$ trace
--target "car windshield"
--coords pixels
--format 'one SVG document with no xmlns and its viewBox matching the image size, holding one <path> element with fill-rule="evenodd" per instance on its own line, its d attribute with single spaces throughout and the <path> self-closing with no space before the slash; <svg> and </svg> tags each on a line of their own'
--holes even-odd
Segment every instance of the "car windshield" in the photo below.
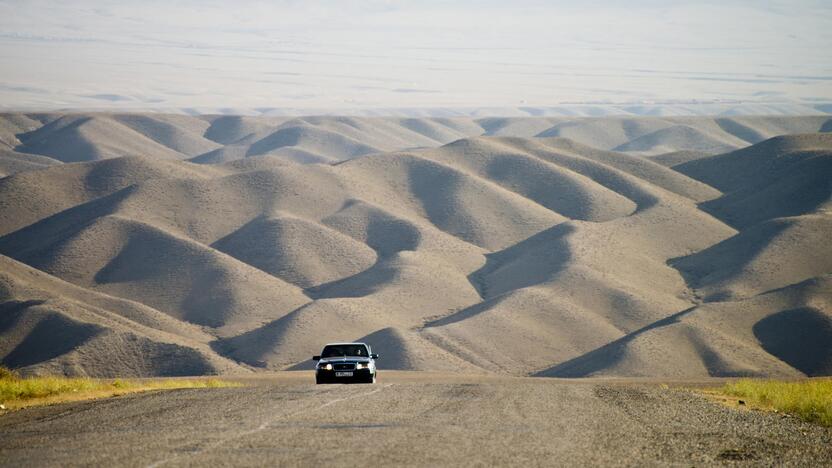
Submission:
<svg viewBox="0 0 832 468">
<path fill-rule="evenodd" d="M 364 345 L 327 345 L 323 350 L 321 356 L 323 358 L 347 356 L 353 356 L 368 357 L 367 350 Z"/>
</svg>

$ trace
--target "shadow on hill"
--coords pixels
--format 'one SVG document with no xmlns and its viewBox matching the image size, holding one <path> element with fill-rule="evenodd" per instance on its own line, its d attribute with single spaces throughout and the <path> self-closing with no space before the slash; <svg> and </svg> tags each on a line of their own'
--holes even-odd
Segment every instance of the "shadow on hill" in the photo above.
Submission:
<svg viewBox="0 0 832 468">
<path fill-rule="evenodd" d="M 412 363 L 410 357 L 409 347 L 399 332 L 393 328 L 385 328 L 360 338 L 355 341 L 367 343 L 372 349 L 373 353 L 379 354 L 379 359 L 377 365 L 379 369 L 386 369 L 405 370 L 412 369 Z"/>
<path fill-rule="evenodd" d="M 568 236 L 576 230 L 574 225 L 565 222 L 535 234 L 503 250 L 486 255 L 486 263 L 479 269 L 468 275 L 468 279 L 483 299 L 489 299 L 512 290 L 535 285 L 554 276 L 564 268 L 572 258 L 567 240 Z M 455 314 L 462 319 L 483 311 L 476 305 Z M 494 275 L 506 277 L 501 288 L 489 287 Z M 453 322 L 459 320 L 449 320 L 442 323 L 437 323 L 451 317 L 435 321 L 433 326 Z M 534 266 L 539 267 L 535 271 Z"/>
<path fill-rule="evenodd" d="M 290 371 L 309 370 L 315 370 L 315 362 L 310 357 L 310 359 L 303 361 L 288 368 L 286 370 Z"/>
<path fill-rule="evenodd" d="M 292 325 L 305 306 L 301 306 L 286 315 L 263 326 L 236 336 L 228 338 L 223 338 L 210 342 L 211 349 L 218 354 L 244 363 L 257 368 L 266 368 L 268 356 L 283 340 Z M 306 370 L 312 367 L 305 367 Z M 291 370 L 301 370 L 292 368 Z"/>
<path fill-rule="evenodd" d="M 379 290 L 382 286 L 390 282 L 396 273 L 397 269 L 392 263 L 394 259 L 384 258 L 379 258 L 372 266 L 351 276 L 304 289 L 304 293 L 314 300 L 340 298 L 355 298 L 368 296 Z"/>
<path fill-rule="evenodd" d="M 424 324 L 424 328 L 439 327 L 462 321 L 488 311 L 508 297 L 507 295 L 500 295 L 500 296 L 486 300 L 443 317 L 428 322 Z"/>
<path fill-rule="evenodd" d="M 680 318 L 694 311 L 697 307 L 691 307 L 648 325 L 625 336 L 592 351 L 534 374 L 533 376 L 569 378 L 588 377 L 595 373 L 612 367 L 623 358 L 628 344 L 641 335 L 648 331 L 668 326 L 678 322 Z"/>
<path fill-rule="evenodd" d="M 0 303 L 0 333 L 5 333 L 11 330 L 20 320 L 23 316 L 23 314 L 28 308 L 44 304 L 46 300 L 29 300 L 25 301 L 11 300 Z"/>
<path fill-rule="evenodd" d="M 703 250 L 686 256 L 669 259 L 667 264 L 681 273 L 688 285 L 694 288 L 701 288 L 729 281 L 741 274 L 746 266 L 750 264 L 771 245 L 773 241 L 791 226 L 794 222 L 787 220 L 775 220 L 752 227 Z M 714 296 L 707 297 L 705 301 L 714 301 L 722 299 L 722 292 Z"/>
<path fill-rule="evenodd" d="M 814 309 L 806 307 L 783 311 L 769 316 L 756 323 L 753 327 L 753 332 L 762 346 L 767 352 L 809 376 L 825 376 L 832 375 L 832 318 Z"/>
<path fill-rule="evenodd" d="M 477 240 L 470 231 L 470 213 L 461 212 L 459 193 L 465 183 L 463 174 L 456 169 L 434 162 L 411 156 L 408 160 L 408 182 L 415 197 L 425 212 L 429 221 L 438 228 L 467 242 L 477 245 Z"/>
<path fill-rule="evenodd" d="M 724 131 L 751 144 L 755 144 L 766 139 L 764 135 L 758 130 L 748 126 L 732 118 L 720 118 L 715 119 L 715 123 Z"/>
<path fill-rule="evenodd" d="M 416 250 L 423 239 L 419 228 L 412 221 L 398 217 L 374 205 L 359 199 L 351 198 L 334 214 L 329 216 L 322 221 L 323 224 L 344 233 L 353 232 L 357 221 L 359 228 L 362 223 L 365 227 L 363 234 L 360 230 L 352 236 L 357 238 L 376 251 L 379 257 L 388 257 L 404 250 Z"/>
<path fill-rule="evenodd" d="M 832 169 L 832 152 L 807 152 L 805 159 L 799 159 L 793 164 L 776 171 L 776 176 L 764 178 L 726 193 L 722 196 L 699 204 L 699 208 L 736 229 L 743 229 L 766 220 L 782 217 L 795 216 L 815 212 L 828 202 L 832 193 L 832 186 L 828 182 Z M 787 155 L 784 159 L 795 155 Z"/>
<path fill-rule="evenodd" d="M 101 328 L 97 326 L 73 321 L 54 313 L 43 314 L 37 313 L 42 316 L 16 347 L 0 360 L 0 364 L 12 368 L 18 368 L 45 362 L 63 355 L 71 351 L 97 335 L 101 332 Z M 34 300 L 25 302 L 17 301 L 11 301 L 0 305 L 0 331 L 5 331 L 17 324 L 25 325 L 23 316 L 32 307 L 42 305 L 45 301 Z"/>
<path fill-rule="evenodd" d="M 367 344 L 371 347 L 372 352 L 380 355 L 377 365 L 379 369 L 405 370 L 412 369 L 411 361 L 409 357 L 408 348 L 399 332 L 392 328 L 385 328 L 355 340 L 357 342 L 362 342 Z M 315 362 L 310 359 L 286 369 L 291 371 L 300 370 L 311 370 L 315 368 Z"/>
</svg>

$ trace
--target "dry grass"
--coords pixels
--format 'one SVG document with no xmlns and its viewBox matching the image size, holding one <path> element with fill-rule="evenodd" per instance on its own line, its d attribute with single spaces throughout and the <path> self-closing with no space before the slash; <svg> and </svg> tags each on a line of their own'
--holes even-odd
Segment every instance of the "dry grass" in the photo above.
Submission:
<svg viewBox="0 0 832 468">
<path fill-rule="evenodd" d="M 783 412 L 795 415 L 807 421 L 821 424 L 828 427 L 832 427 L 832 379 L 815 379 L 795 382 L 743 379 L 726 385 L 717 389 L 717 393 L 741 399 L 748 407 Z"/>
<path fill-rule="evenodd" d="M 166 390 L 190 388 L 213 388 L 242 386 L 239 383 L 214 379 L 182 379 L 142 380 L 47 377 L 20 378 L 10 370 L 0 367 L 0 403 L 7 409 L 17 409 L 25 407 L 116 396 L 132 393 L 156 390 Z"/>
</svg>

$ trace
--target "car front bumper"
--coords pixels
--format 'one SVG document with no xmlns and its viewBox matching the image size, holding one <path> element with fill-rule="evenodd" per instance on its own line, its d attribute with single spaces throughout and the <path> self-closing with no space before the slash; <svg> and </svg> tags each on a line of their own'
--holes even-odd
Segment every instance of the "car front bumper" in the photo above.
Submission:
<svg viewBox="0 0 832 468">
<path fill-rule="evenodd" d="M 351 372 L 354 374 L 350 377 L 336 376 L 336 372 L 345 372 L 345 371 L 326 370 L 318 369 L 316 371 L 316 383 L 365 383 L 372 380 L 374 371 L 367 369 L 354 370 L 346 372 Z"/>
</svg>

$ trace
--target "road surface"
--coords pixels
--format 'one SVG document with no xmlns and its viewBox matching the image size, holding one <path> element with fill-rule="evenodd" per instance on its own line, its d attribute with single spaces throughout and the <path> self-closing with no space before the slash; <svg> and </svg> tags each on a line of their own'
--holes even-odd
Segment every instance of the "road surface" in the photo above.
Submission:
<svg viewBox="0 0 832 468">
<path fill-rule="evenodd" d="M 66 466 L 77 465 L 157 467 L 196 466 L 366 466 L 621 465 L 702 465 L 738 463 L 815 466 L 832 464 L 832 430 L 775 414 L 726 408 L 686 389 L 661 387 L 657 382 L 630 380 L 616 381 L 460 376 L 420 373 L 381 373 L 377 385 L 314 386 L 309 372 L 294 372 L 250 379 L 248 387 L 167 391 L 23 410 L 0 416 L 0 466 Z"/>
</svg>

